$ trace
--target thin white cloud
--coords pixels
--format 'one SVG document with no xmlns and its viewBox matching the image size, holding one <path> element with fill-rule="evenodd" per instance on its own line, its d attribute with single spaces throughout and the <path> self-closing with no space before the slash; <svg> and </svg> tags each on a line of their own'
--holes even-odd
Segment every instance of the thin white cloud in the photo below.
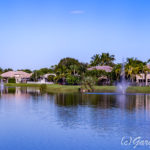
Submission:
<svg viewBox="0 0 150 150">
<path fill-rule="evenodd" d="M 72 9 L 71 14 L 81 14 L 86 13 L 82 10 L 73 10 Z"/>
</svg>

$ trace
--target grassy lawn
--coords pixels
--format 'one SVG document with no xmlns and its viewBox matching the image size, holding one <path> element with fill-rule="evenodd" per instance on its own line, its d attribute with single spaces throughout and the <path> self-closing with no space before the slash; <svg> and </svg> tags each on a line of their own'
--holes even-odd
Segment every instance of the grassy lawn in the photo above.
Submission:
<svg viewBox="0 0 150 150">
<path fill-rule="evenodd" d="M 47 85 L 47 92 L 78 92 L 80 87 L 82 86 L 76 86 L 66 85 L 62 85 L 54 84 L 52 85 Z M 150 87 L 129 87 L 127 90 L 127 92 L 132 93 L 150 93 Z M 116 87 L 114 86 L 94 86 L 95 92 L 114 92 L 116 91 Z M 40 84 L 20 84 L 8 83 L 10 84 L 5 84 L 6 86 L 17 87 L 40 87 Z"/>
<path fill-rule="evenodd" d="M 48 85 L 47 87 L 47 91 L 50 92 L 78 92 L 80 87 L 82 86 L 77 86 L 65 85 L 61 85 L 55 84 L 53 85 Z"/>
<path fill-rule="evenodd" d="M 53 84 L 51 85 L 47 85 L 47 92 L 78 92 L 80 87 L 82 86 L 78 86 L 64 85 Z M 9 84 L 5 84 L 5 86 L 12 87 L 40 87 L 40 84 L 26 84 L 20 83 L 22 84 L 11 83 L 7 83 Z"/>
<path fill-rule="evenodd" d="M 95 93 L 96 92 L 115 92 L 116 91 L 116 87 L 114 86 L 94 86 Z"/>
<path fill-rule="evenodd" d="M 150 87 L 129 87 L 127 90 L 127 92 L 132 93 L 150 93 Z"/>
<path fill-rule="evenodd" d="M 18 83 L 9 83 L 5 84 L 5 86 L 12 87 L 40 87 L 40 84 L 32 84 Z"/>
</svg>

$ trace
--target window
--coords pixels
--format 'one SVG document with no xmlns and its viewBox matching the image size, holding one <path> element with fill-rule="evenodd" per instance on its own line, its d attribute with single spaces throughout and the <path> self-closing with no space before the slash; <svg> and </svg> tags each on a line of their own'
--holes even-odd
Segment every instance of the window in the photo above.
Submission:
<svg viewBox="0 0 150 150">
<path fill-rule="evenodd" d="M 145 79 L 139 79 L 139 83 L 142 83 L 146 81 Z"/>
</svg>

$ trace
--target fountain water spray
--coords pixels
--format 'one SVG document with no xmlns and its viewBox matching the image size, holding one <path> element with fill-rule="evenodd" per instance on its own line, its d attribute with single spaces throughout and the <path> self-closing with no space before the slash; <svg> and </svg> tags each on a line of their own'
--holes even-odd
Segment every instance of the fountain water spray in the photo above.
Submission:
<svg viewBox="0 0 150 150">
<path fill-rule="evenodd" d="M 126 89 L 128 88 L 129 84 L 126 80 L 125 77 L 125 65 L 123 61 L 121 71 L 121 80 L 117 85 L 117 92 L 124 94 L 126 93 Z"/>
</svg>

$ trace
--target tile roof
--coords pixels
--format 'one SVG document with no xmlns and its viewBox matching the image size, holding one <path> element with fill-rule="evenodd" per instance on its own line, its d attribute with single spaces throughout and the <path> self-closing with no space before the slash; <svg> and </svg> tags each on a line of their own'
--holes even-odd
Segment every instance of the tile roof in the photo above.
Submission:
<svg viewBox="0 0 150 150">
<path fill-rule="evenodd" d="M 1 73 L 1 77 L 10 78 L 17 77 L 18 76 L 22 78 L 30 78 L 32 76 L 32 72 L 31 74 L 21 71 L 10 71 L 6 72 L 2 74 Z"/>
<path fill-rule="evenodd" d="M 92 70 L 103 70 L 107 72 L 111 72 L 113 68 L 110 66 L 93 66 L 95 67 L 91 67 L 86 70 L 90 70 L 88 71 Z"/>
</svg>

